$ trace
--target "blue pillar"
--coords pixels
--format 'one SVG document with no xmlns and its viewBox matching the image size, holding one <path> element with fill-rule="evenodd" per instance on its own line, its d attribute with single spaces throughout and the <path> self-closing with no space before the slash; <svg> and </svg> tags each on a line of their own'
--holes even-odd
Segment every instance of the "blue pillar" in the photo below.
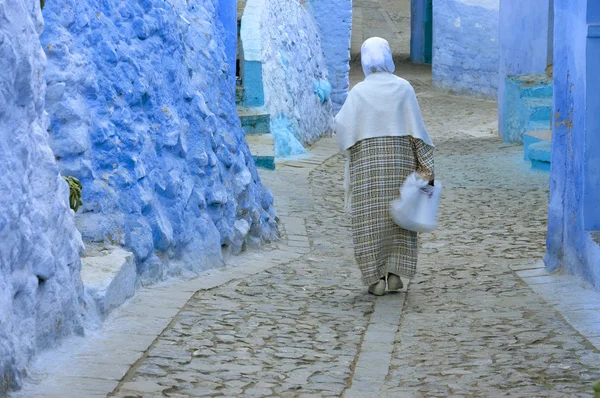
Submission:
<svg viewBox="0 0 600 398">
<path fill-rule="evenodd" d="M 600 98 L 598 94 L 600 87 L 600 77 L 597 69 L 600 64 L 600 4 L 595 0 L 588 0 L 587 19 L 588 24 L 586 50 L 586 100 L 584 166 L 584 225 L 586 230 L 600 231 Z"/>
<path fill-rule="evenodd" d="M 427 34 L 425 20 L 426 22 L 427 0 L 411 0 L 411 31 L 410 54 L 410 61 L 414 63 L 426 63 L 426 58 L 425 54 L 426 38 Z"/>
<path fill-rule="evenodd" d="M 237 0 L 219 0 L 218 17 L 224 28 L 225 40 L 225 49 L 229 71 L 233 83 L 232 90 L 235 90 L 237 43 Z"/>
</svg>

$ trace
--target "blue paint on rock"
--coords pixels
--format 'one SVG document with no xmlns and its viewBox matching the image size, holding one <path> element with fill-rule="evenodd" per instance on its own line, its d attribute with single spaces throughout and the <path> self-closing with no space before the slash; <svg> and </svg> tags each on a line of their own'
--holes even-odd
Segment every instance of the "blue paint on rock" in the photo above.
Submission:
<svg viewBox="0 0 600 398">
<path fill-rule="evenodd" d="M 219 20 L 223 27 L 223 31 L 224 35 L 223 39 L 225 47 L 225 52 L 229 68 L 228 70 L 231 77 L 235 82 L 236 74 L 237 44 L 237 0 L 220 0 L 218 3 L 218 12 Z M 231 89 L 235 90 L 235 84 Z"/>
<path fill-rule="evenodd" d="M 479 1 L 465 0 L 433 1 L 433 22 L 434 26 L 433 53 L 433 81 L 435 86 L 443 90 L 458 94 L 469 95 L 492 99 L 497 98 L 499 54 L 499 0 L 483 0 Z"/>
<path fill-rule="evenodd" d="M 562 268 L 565 272 L 578 275 L 600 288 L 600 248 L 594 238 L 595 226 L 589 223 L 598 217 L 598 196 L 592 197 L 592 205 L 586 203 L 585 194 L 590 192 L 590 183 L 598 183 L 598 179 L 588 179 L 598 172 L 598 163 L 595 158 L 599 154 L 600 143 L 592 141 L 597 135 L 597 126 L 593 125 L 594 120 L 586 110 L 593 104 L 592 112 L 597 113 L 598 99 L 585 97 L 587 92 L 598 98 L 593 85 L 597 72 L 586 65 L 592 52 L 595 38 L 588 39 L 588 19 L 593 17 L 594 7 L 587 8 L 588 0 L 555 0 L 554 81 L 554 121 L 547 247 L 545 262 L 550 271 Z M 586 77 L 586 69 L 592 73 Z M 600 20 L 593 20 L 589 22 L 600 22 Z M 586 10 L 591 11 L 586 16 Z"/>
<path fill-rule="evenodd" d="M 47 122 L 44 106 L 46 87 L 44 79 L 45 61 L 39 39 L 44 24 L 38 2 L 22 0 L 0 0 L 0 94 L 0 232 L 0 396 L 5 396 L 7 390 L 18 388 L 28 363 L 36 352 L 51 347 L 66 336 L 83 333 L 81 313 L 83 296 L 80 255 L 83 245 L 80 234 L 75 227 L 73 214 L 68 205 L 69 187 L 59 174 L 59 168 L 48 143 Z M 71 152 L 77 149 L 80 142 L 73 142 Z"/>
<path fill-rule="evenodd" d="M 319 99 L 320 103 L 330 100 L 332 88 L 330 83 L 326 80 L 322 79 L 313 79 L 313 90 Z"/>
<path fill-rule="evenodd" d="M 41 38 L 48 60 L 48 82 L 47 109 L 51 116 L 50 126 L 51 144 L 64 173 L 78 177 L 83 183 L 83 203 L 77 222 L 85 238 L 92 240 L 109 240 L 125 245 L 135 253 L 139 271 L 145 283 L 187 270 L 197 271 L 221 264 L 221 246 L 227 246 L 237 253 L 243 246 L 278 238 L 271 193 L 261 184 L 236 113 L 233 77 L 226 57 L 223 26 L 219 21 L 218 0 L 206 0 L 197 2 L 152 0 L 120 1 L 65 0 L 60 2 L 47 2 L 44 11 L 47 26 Z M 246 236 L 235 233 L 234 224 L 243 219 L 250 227 Z"/>
<path fill-rule="evenodd" d="M 275 155 L 276 158 L 287 158 L 304 155 L 308 153 L 306 149 L 302 145 L 296 135 L 292 124 L 284 115 L 271 119 L 270 126 L 271 133 L 274 137 Z"/>
<path fill-rule="evenodd" d="M 325 38 L 318 26 L 313 8 L 304 3 L 293 0 L 249 0 L 244 13 L 242 30 L 246 29 L 244 20 L 250 24 L 249 11 L 262 7 L 262 18 L 258 34 L 261 35 L 262 77 L 265 95 L 265 108 L 273 119 L 284 117 L 290 127 L 280 128 L 277 122 L 274 127 L 282 132 L 272 132 L 276 139 L 276 154 L 294 153 L 298 152 L 297 141 L 306 147 L 333 132 L 332 101 L 321 101 L 312 81 L 328 81 L 329 68 L 322 45 Z M 286 137 L 297 139 L 286 144 L 281 142 Z"/>
</svg>

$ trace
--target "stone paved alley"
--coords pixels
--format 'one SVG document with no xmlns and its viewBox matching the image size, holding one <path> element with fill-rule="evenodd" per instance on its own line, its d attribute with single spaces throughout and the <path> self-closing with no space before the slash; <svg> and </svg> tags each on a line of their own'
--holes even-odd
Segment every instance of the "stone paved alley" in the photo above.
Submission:
<svg viewBox="0 0 600 398">
<path fill-rule="evenodd" d="M 415 82 L 424 116 L 437 147 L 436 158 L 437 177 L 445 186 L 439 231 L 422 236 L 419 272 L 406 291 L 377 298 L 366 294 L 353 259 L 349 219 L 344 213 L 342 197 L 343 158 L 336 154 L 334 139 L 323 139 L 313 150 L 313 157 L 280 164 L 277 172 L 262 171 L 265 183 L 273 189 L 284 230 L 282 242 L 261 253 L 249 253 L 239 258 L 239 272 L 234 266 L 203 278 L 139 293 L 134 301 L 124 306 L 97 337 L 99 342 L 110 340 L 112 351 L 101 356 L 78 352 L 81 366 L 65 376 L 57 365 L 55 384 L 29 385 L 19 396 L 59 396 L 60 391 L 81 391 L 82 396 L 113 396 L 117 397 L 280 396 L 416 397 L 455 396 L 569 397 L 591 395 L 591 382 L 600 379 L 600 353 L 548 303 L 515 273 L 520 270 L 541 275 L 540 262 L 544 245 L 548 175 L 528 170 L 519 147 L 502 145 L 491 126 L 495 124 L 495 103 L 441 95 L 430 90 L 427 67 L 399 65 L 398 72 Z M 140 325 L 126 315 L 138 314 Z"/>
<path fill-rule="evenodd" d="M 431 89 L 431 72 L 429 68 L 400 64 L 396 73 L 414 83 L 427 125 L 436 145 L 436 175 L 444 186 L 439 230 L 422 236 L 418 275 L 403 292 L 378 298 L 366 294 L 353 258 L 349 218 L 343 211 L 343 158 L 336 153 L 335 139 L 323 139 L 312 150 L 312 157 L 279 164 L 277 171 L 261 171 L 263 182 L 273 190 L 283 230 L 282 241 L 262 252 L 250 252 L 230 261 L 234 265 L 191 281 L 178 281 L 141 291 L 106 323 L 104 330 L 82 342 L 42 358 L 32 372 L 33 381 L 15 396 L 30 397 L 189 397 L 212 396 L 241 397 L 307 397 L 311 396 L 386 397 L 565 397 L 592 396 L 591 384 L 600 377 L 600 330 L 588 330 L 585 338 L 558 310 L 551 296 L 568 295 L 565 289 L 539 288 L 546 279 L 540 260 L 544 252 L 549 175 L 529 170 L 520 147 L 503 145 L 496 134 L 496 103 L 440 94 Z M 360 80 L 360 65 L 354 65 L 353 81 Z M 590 310 L 600 308 L 599 303 L 578 303 Z"/>
</svg>

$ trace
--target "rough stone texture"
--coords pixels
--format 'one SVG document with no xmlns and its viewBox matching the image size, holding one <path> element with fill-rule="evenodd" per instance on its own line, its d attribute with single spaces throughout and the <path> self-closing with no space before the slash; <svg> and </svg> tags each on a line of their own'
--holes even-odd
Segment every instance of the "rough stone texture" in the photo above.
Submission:
<svg viewBox="0 0 600 398">
<path fill-rule="evenodd" d="M 220 0 L 218 3 L 218 14 L 219 20 L 223 26 L 224 37 L 223 39 L 225 47 L 226 58 L 229 66 L 228 71 L 230 76 L 234 81 L 236 78 L 236 69 L 237 47 L 238 38 L 237 19 L 238 14 L 237 1 L 235 0 Z M 230 89 L 234 90 L 235 86 Z"/>
<path fill-rule="evenodd" d="M 276 140 L 275 154 L 279 157 L 294 155 L 299 153 L 288 153 L 288 149 L 297 148 L 292 141 L 297 140 L 304 146 L 312 144 L 318 139 L 331 133 L 333 125 L 332 110 L 332 103 L 328 96 L 322 100 L 318 97 L 319 87 L 328 84 L 328 67 L 323 51 L 320 34 L 310 8 L 305 3 L 294 0 L 265 0 L 261 24 L 263 70 L 263 81 L 265 93 L 265 107 L 272 117 L 271 131 Z M 278 144 L 278 136 L 287 137 L 291 145 L 284 147 Z"/>
<path fill-rule="evenodd" d="M 350 55 L 353 0 L 309 0 L 320 34 L 321 44 L 327 64 L 328 74 L 328 79 L 332 87 L 331 98 L 334 113 L 337 113 L 345 101 L 348 92 L 349 84 Z"/>
<path fill-rule="evenodd" d="M 220 263 L 222 245 L 237 253 L 248 243 L 255 245 L 277 237 L 271 194 L 261 184 L 236 114 L 234 85 L 225 54 L 223 25 L 218 22 L 217 1 L 156 0 L 125 2 L 113 0 L 103 2 L 67 0 L 46 3 L 43 14 L 47 24 L 41 40 L 48 57 L 47 109 L 52 116 L 49 127 L 52 147 L 64 174 L 78 177 L 83 183 L 83 205 L 76 218 L 84 238 L 94 241 L 110 240 L 127 246 L 136 256 L 138 271 L 144 282 L 156 281 L 167 275 L 188 271 L 195 272 Z M 235 223 L 246 223 L 249 228 L 235 229 Z"/>
<path fill-rule="evenodd" d="M 600 247 L 590 232 L 600 230 L 600 216 L 598 204 L 600 182 L 598 175 L 600 142 L 598 138 L 598 97 L 592 94 L 600 84 L 592 66 L 599 62 L 592 56 L 600 53 L 597 32 L 589 36 L 587 23 L 600 23 L 597 6 L 592 7 L 590 2 L 579 0 L 568 1 L 556 0 L 555 4 L 554 95 L 552 157 L 550 196 L 546 265 L 552 271 L 562 268 L 566 272 L 581 276 L 600 290 Z"/>
<path fill-rule="evenodd" d="M 448 0 L 433 2 L 433 79 L 435 87 L 457 94 L 463 94 L 492 99 L 496 99 L 499 80 L 499 0 Z"/>
<path fill-rule="evenodd" d="M 69 188 L 59 174 L 59 170 L 48 143 L 47 118 L 44 112 L 44 97 L 46 89 L 44 78 L 46 60 L 39 41 L 43 23 L 38 0 L 0 0 L 0 109 L 0 235 L 0 395 L 19 386 L 23 372 L 32 356 L 38 351 L 53 345 L 65 336 L 81 332 L 81 302 L 83 291 L 81 282 L 79 253 L 83 247 L 80 235 L 75 228 L 72 211 L 68 207 Z"/>
</svg>

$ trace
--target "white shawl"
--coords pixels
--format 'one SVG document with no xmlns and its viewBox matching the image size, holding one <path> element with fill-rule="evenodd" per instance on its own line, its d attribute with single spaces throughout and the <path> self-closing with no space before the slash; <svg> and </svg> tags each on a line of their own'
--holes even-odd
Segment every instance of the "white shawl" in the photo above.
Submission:
<svg viewBox="0 0 600 398">
<path fill-rule="evenodd" d="M 349 149 L 359 141 L 369 138 L 389 136 L 411 136 L 421 140 L 427 144 L 433 146 L 424 124 L 414 90 L 409 82 L 392 74 L 395 68 L 389 44 L 382 38 L 370 38 L 363 44 L 361 54 L 363 70 L 366 76 L 365 80 L 354 87 L 350 92 L 343 106 L 335 119 L 335 129 L 340 151 L 345 152 L 347 156 L 344 186 L 346 195 L 346 211 L 350 210 Z"/>
</svg>

